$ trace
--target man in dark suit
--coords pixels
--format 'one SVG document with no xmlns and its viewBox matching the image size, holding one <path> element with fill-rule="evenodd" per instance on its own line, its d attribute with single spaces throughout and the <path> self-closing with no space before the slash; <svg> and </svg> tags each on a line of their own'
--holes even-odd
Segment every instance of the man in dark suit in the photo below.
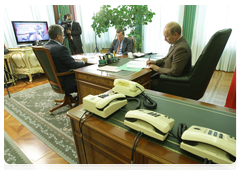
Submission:
<svg viewBox="0 0 240 170">
<path fill-rule="evenodd" d="M 181 34 L 181 27 L 178 23 L 174 22 L 170 22 L 165 26 L 164 31 L 165 41 L 166 41 L 170 44 L 171 44 L 168 54 L 163 58 L 156 61 L 151 60 L 146 62 L 150 68 L 151 68 L 159 74 L 152 80 L 151 85 L 151 89 L 153 90 L 157 90 L 157 87 L 160 82 L 159 75 L 160 74 L 165 74 L 173 76 L 180 76 L 187 73 L 191 70 L 191 50 L 190 46 L 188 42 Z"/>
<path fill-rule="evenodd" d="M 82 43 L 80 35 L 82 34 L 82 30 L 80 24 L 77 22 L 73 21 L 72 20 L 72 15 L 69 13 L 67 13 L 66 16 L 68 18 L 65 18 L 69 21 L 72 21 L 71 24 L 71 30 L 67 30 L 67 33 L 70 34 L 71 37 L 74 43 L 75 47 L 77 51 L 75 52 L 76 54 L 80 53 L 84 53 L 82 47 Z"/>
<path fill-rule="evenodd" d="M 133 43 L 131 39 L 125 38 L 124 31 L 125 30 L 119 29 L 118 28 L 116 35 L 117 33 L 117 39 L 114 40 L 112 46 L 108 49 L 108 53 L 113 53 L 114 50 L 116 54 L 121 54 L 125 55 L 129 52 L 133 52 L 133 46 L 132 48 Z"/>
<path fill-rule="evenodd" d="M 67 72 L 71 69 L 76 69 L 81 67 L 84 66 L 87 61 L 87 58 L 82 58 L 82 60 L 75 61 L 71 56 L 69 51 L 66 47 L 62 45 L 64 37 L 63 29 L 61 26 L 57 25 L 51 25 L 48 31 L 50 39 L 45 45 L 44 43 L 44 47 L 49 49 L 51 55 L 56 68 L 58 73 Z M 77 84 L 75 80 L 75 74 L 68 74 L 70 75 L 61 76 L 61 80 L 63 84 L 65 91 L 65 95 L 70 95 L 70 93 L 77 92 Z"/>
</svg>

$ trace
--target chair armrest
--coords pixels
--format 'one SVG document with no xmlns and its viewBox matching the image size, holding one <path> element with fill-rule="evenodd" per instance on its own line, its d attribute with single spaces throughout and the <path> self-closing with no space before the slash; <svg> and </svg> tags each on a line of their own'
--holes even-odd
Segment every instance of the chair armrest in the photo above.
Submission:
<svg viewBox="0 0 240 170">
<path fill-rule="evenodd" d="M 75 72 L 72 71 L 75 69 L 72 69 L 68 70 L 68 72 L 58 73 L 57 72 L 57 76 L 62 76 L 70 74 L 74 74 Z"/>
<path fill-rule="evenodd" d="M 188 76 L 184 76 L 176 77 L 163 74 L 160 75 L 160 80 L 165 81 L 173 82 L 178 83 L 189 83 L 190 80 Z"/>
</svg>

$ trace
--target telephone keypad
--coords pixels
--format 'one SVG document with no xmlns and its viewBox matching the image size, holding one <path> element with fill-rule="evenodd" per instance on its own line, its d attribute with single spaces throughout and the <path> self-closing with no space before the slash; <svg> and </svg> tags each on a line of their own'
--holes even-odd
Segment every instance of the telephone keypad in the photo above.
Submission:
<svg viewBox="0 0 240 170">
<path fill-rule="evenodd" d="M 221 132 L 219 135 L 219 138 L 223 139 L 221 138 L 223 138 L 223 134 Z"/>
<path fill-rule="evenodd" d="M 103 95 L 98 95 L 98 97 L 103 98 L 108 97 L 110 95 L 108 94 L 101 94 Z"/>
<path fill-rule="evenodd" d="M 211 135 L 212 134 L 212 130 L 209 130 L 208 134 Z"/>
</svg>

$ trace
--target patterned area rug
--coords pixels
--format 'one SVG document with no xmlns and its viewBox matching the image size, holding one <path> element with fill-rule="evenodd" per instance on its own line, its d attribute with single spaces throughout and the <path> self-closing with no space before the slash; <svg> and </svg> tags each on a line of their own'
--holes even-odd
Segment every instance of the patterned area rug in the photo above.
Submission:
<svg viewBox="0 0 240 170">
<path fill-rule="evenodd" d="M 4 97 L 4 109 L 6 110 L 27 128 L 47 145 L 70 164 L 74 164 L 78 163 L 77 154 L 72 133 L 70 118 L 66 116 L 67 111 L 70 109 L 67 105 L 53 112 L 51 116 L 49 113 L 49 109 L 55 106 L 54 99 L 63 99 L 64 96 L 61 94 L 55 93 L 51 88 L 49 84 L 45 84 L 40 86 L 39 86 L 19 92 L 11 94 L 11 99 L 7 96 Z"/>
<path fill-rule="evenodd" d="M 14 142 L 8 135 L 4 130 L 4 159 L 6 163 L 11 164 L 32 164 L 32 163 L 24 154 L 18 147 Z"/>
</svg>

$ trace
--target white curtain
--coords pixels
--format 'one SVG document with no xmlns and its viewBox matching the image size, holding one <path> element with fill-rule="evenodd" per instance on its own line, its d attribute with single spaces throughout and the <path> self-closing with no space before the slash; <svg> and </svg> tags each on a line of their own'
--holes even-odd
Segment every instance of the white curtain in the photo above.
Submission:
<svg viewBox="0 0 240 170">
<path fill-rule="evenodd" d="M 96 41 L 95 42 L 95 32 L 94 32 L 92 27 L 91 26 L 93 22 L 92 17 L 100 10 L 100 6 L 103 6 L 101 5 L 91 5 L 85 4 L 87 5 L 76 5 L 76 21 L 79 22 L 82 29 L 82 33 L 81 37 L 83 45 L 83 51 L 86 53 L 92 53 L 93 51 L 96 52 L 95 47 L 96 49 L 96 43 L 97 40 L 97 47 L 99 51 L 104 48 L 109 48 L 116 35 L 116 31 L 114 27 L 110 28 L 109 28 L 108 32 L 102 33 L 100 39 L 97 35 L 96 37 Z M 128 30 L 126 31 L 125 32 L 125 37 L 130 31 Z M 113 8 L 117 7 L 117 5 L 111 5 L 111 8 Z"/>
<path fill-rule="evenodd" d="M 11 21 L 46 21 L 48 22 L 48 26 L 55 24 L 54 14 L 53 7 L 52 5 L 29 5 L 23 4 L 25 5 L 9 5 L 5 6 L 4 11 L 4 37 L 4 43 L 7 49 L 8 48 L 16 48 L 17 44 L 13 30 L 12 24 Z"/>
<path fill-rule="evenodd" d="M 182 28 L 183 22 L 184 10 L 184 6 L 175 5 L 171 5 L 171 12 L 169 12 L 169 5 L 148 5 L 148 9 L 150 9 L 157 15 L 154 15 L 151 23 L 148 23 L 148 25 L 144 25 L 143 28 L 142 35 L 144 39 L 143 38 L 143 43 L 142 52 L 147 52 L 160 53 L 167 54 L 170 45 L 164 40 L 163 31 L 164 28 L 166 24 L 172 21 L 178 22 L 181 26 Z"/>
<path fill-rule="evenodd" d="M 230 71 L 234 71 L 236 63 L 236 43 L 237 31 L 238 31 L 237 27 L 238 15 L 236 14 L 237 6 L 231 5 L 223 5 L 217 4 L 219 5 L 201 5 L 197 6 L 195 21 L 193 36 L 192 43 L 192 65 L 195 64 L 203 49 L 208 42 L 212 35 L 219 30 L 227 28 L 232 28 L 232 32 L 223 52 L 221 57 L 216 68 L 216 70 Z"/>
</svg>

